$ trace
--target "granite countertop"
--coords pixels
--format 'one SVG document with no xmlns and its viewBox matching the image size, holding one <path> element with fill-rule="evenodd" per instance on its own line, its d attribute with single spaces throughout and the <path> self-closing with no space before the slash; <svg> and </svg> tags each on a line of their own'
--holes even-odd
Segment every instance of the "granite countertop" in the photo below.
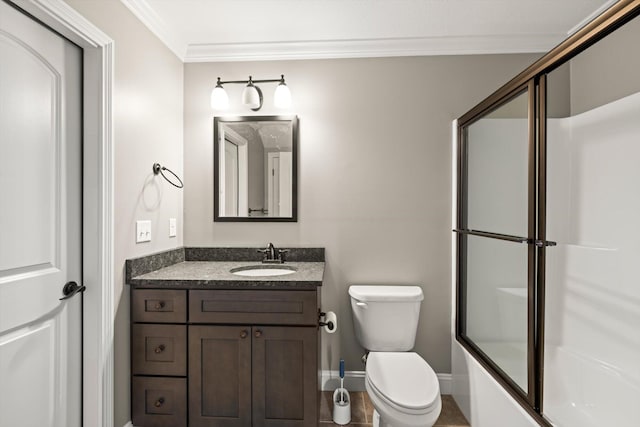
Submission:
<svg viewBox="0 0 640 427">
<path fill-rule="evenodd" d="M 181 248 L 168 251 L 128 261 L 126 267 L 126 282 L 134 288 L 162 288 L 201 289 L 205 288 L 228 289 L 275 289 L 310 290 L 322 285 L 324 269 L 324 250 L 319 249 L 292 251 L 293 260 L 282 264 L 262 264 L 259 259 L 239 260 L 235 258 L 246 256 L 250 252 L 245 249 L 225 248 L 195 248 Z M 274 268 L 280 266 L 296 268 L 294 273 L 278 276 L 254 276 L 250 277 L 231 274 L 230 269 L 247 266 Z"/>
<path fill-rule="evenodd" d="M 279 288 L 313 289 L 317 286 L 321 286 L 324 268 L 324 262 L 286 262 L 285 266 L 293 267 L 297 270 L 293 273 L 280 276 L 259 276 L 249 277 L 236 275 L 229 272 L 232 268 L 262 264 L 249 261 L 223 262 L 219 261 L 186 261 L 132 278 L 129 284 L 135 287 L 187 287 L 192 288 L 196 287 L 241 288 L 266 288 L 270 289 Z"/>
</svg>

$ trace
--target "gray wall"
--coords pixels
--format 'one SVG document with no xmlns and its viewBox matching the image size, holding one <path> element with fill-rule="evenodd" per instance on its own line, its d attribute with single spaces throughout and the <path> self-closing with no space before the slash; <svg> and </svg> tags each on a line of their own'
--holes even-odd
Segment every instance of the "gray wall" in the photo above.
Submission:
<svg viewBox="0 0 640 427">
<path fill-rule="evenodd" d="M 124 260 L 182 245 L 183 193 L 152 174 L 152 164 L 157 161 L 176 172 L 180 177 L 183 173 L 183 63 L 167 48 L 118 0 L 66 0 L 69 4 L 91 21 L 115 41 L 114 132 L 115 155 L 114 159 L 115 177 L 114 197 L 115 217 L 115 288 L 116 312 L 114 352 L 115 362 L 115 426 L 120 427 L 130 420 L 129 401 L 129 289 L 124 284 Z M 135 244 L 135 223 L 137 219 L 152 220 L 152 242 Z M 168 238 L 168 218 L 177 218 L 178 238 Z"/>
<path fill-rule="evenodd" d="M 284 61 L 275 62 L 197 63 L 186 64 L 184 78 L 185 246 L 265 246 L 269 241 L 280 247 L 320 246 L 326 248 L 325 282 L 322 291 L 322 309 L 337 311 L 340 329 L 335 335 L 322 335 L 322 369 L 337 369 L 339 357 L 345 358 L 347 370 L 363 370 L 360 360 L 363 351 L 356 342 L 352 329 L 348 290 L 349 284 L 420 284 L 425 292 L 416 349 L 439 373 L 450 373 L 451 271 L 451 121 L 461 115 L 535 60 L 539 55 L 489 55 L 483 56 Z M 274 78 L 284 73 L 293 97 L 291 112 L 299 115 L 299 221 L 295 223 L 213 223 L 213 113 L 209 106 L 209 96 L 218 75 L 224 80 L 244 79 L 250 74 L 255 78 Z M 231 105 L 227 114 L 249 114 L 240 104 L 240 87 L 228 87 Z M 259 114 L 283 114 L 272 107 L 274 85 L 263 85 L 265 105 Z"/>
<path fill-rule="evenodd" d="M 638 43 L 640 39 L 640 17 L 638 17 L 580 54 L 571 60 L 571 115 L 576 115 L 640 91 L 640 55 L 638 51 Z"/>
</svg>

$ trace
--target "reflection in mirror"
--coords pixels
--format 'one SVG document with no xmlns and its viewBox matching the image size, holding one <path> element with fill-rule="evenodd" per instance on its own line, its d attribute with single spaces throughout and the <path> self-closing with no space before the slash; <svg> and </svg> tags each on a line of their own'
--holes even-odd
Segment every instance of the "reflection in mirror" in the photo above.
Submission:
<svg viewBox="0 0 640 427">
<path fill-rule="evenodd" d="M 214 125 L 214 221 L 297 221 L 297 215 L 297 172 L 297 116 L 237 116 L 235 117 L 215 117 Z"/>
</svg>

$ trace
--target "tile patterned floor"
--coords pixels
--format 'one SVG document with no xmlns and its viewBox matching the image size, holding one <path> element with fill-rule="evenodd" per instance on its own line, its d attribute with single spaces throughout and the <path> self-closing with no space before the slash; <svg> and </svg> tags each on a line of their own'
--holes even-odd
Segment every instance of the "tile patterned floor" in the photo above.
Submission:
<svg viewBox="0 0 640 427">
<path fill-rule="evenodd" d="M 351 392 L 351 421 L 350 426 L 367 427 L 372 427 L 372 421 L 373 407 L 369 398 L 366 392 Z M 469 424 L 453 399 L 450 395 L 442 395 L 442 408 L 440 416 L 433 427 L 468 427 Z M 320 408 L 320 426 L 337 425 L 332 422 L 333 403 L 332 400 L 333 393 L 325 390 L 322 394 Z"/>
</svg>

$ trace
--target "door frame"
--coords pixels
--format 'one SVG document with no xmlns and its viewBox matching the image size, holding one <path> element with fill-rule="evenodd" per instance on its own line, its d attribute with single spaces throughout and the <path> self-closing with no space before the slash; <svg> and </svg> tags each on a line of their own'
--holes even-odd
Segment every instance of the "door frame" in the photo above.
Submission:
<svg viewBox="0 0 640 427">
<path fill-rule="evenodd" d="M 113 127 L 112 104 L 114 41 L 62 0 L 7 0 L 12 3 L 83 49 L 83 239 L 82 281 L 86 288 L 83 298 L 83 335 L 82 340 L 83 362 L 83 426 L 113 427 L 114 417 L 113 387 L 114 369 L 113 344 L 115 311 L 114 306 L 113 181 Z"/>
<path fill-rule="evenodd" d="M 219 135 L 218 146 L 220 147 L 218 153 L 218 163 L 220 171 L 218 176 L 219 182 L 218 189 L 225 189 L 225 177 L 222 165 L 224 165 L 226 156 L 225 145 L 226 140 L 228 140 L 236 145 L 238 149 L 238 206 L 237 217 L 249 217 L 248 188 L 248 140 L 232 129 L 223 127 L 223 123 L 219 123 L 219 127 L 218 131 Z M 225 211 L 225 202 L 224 197 L 220 197 L 220 193 L 216 192 L 216 200 L 220 201 L 216 211 L 219 216 L 225 216 L 220 213 Z"/>
</svg>

